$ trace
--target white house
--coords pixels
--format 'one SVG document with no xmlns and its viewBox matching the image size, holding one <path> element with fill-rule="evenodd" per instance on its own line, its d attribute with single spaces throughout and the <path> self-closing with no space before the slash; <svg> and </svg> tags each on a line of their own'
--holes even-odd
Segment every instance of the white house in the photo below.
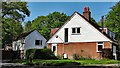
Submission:
<svg viewBox="0 0 120 68">
<path fill-rule="evenodd" d="M 32 30 L 32 31 L 25 33 L 22 34 L 18 36 L 15 40 L 14 42 L 13 40 L 12 47 L 13 51 L 15 51 L 20 50 L 21 52 L 22 53 L 28 49 L 34 49 L 34 48 L 38 49 L 42 49 L 46 47 L 47 47 L 46 39 L 36 30 Z"/>
<path fill-rule="evenodd" d="M 49 39 L 47 43 L 48 43 L 48 48 L 49 48 L 54 52 L 56 56 L 60 56 L 64 54 L 67 54 L 67 57 L 71 59 L 72 59 L 74 54 L 76 54 L 83 57 L 95 59 L 100 59 L 105 58 L 100 54 L 103 53 L 104 55 L 103 50 L 108 50 L 109 52 L 105 53 L 108 55 L 111 53 L 108 53 L 112 51 L 113 55 L 114 57 L 115 55 L 115 59 L 117 59 L 116 50 L 117 45 L 115 40 L 114 37 L 115 39 L 115 34 L 111 31 L 106 28 L 105 28 L 102 30 L 100 28 L 102 27 L 100 27 L 95 23 L 91 22 L 90 19 L 91 12 L 89 11 L 89 7 L 85 7 L 84 10 L 83 15 L 79 14 L 78 12 L 74 12 L 68 20 L 61 28 L 53 30 L 50 31 L 52 31 L 51 33 L 53 34 L 51 38 Z M 103 30 L 104 30 L 104 32 L 102 32 Z"/>
</svg>

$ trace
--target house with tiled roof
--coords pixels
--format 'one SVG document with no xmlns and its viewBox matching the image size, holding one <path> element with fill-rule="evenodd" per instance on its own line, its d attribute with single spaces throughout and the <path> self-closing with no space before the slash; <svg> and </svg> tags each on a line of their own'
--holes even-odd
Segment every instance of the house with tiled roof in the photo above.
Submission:
<svg viewBox="0 0 120 68">
<path fill-rule="evenodd" d="M 17 50 L 21 51 L 21 56 L 22 58 L 22 53 L 23 53 L 28 49 L 35 49 L 33 48 L 38 49 L 42 49 L 47 47 L 47 43 L 46 42 L 47 40 L 36 30 L 32 30 L 32 31 L 20 34 L 18 37 L 15 37 L 17 38 L 13 41 L 12 46 L 13 51 L 19 51 Z"/>
<path fill-rule="evenodd" d="M 52 31 L 51 34 L 52 34 L 50 39 L 49 39 L 47 43 L 48 43 L 48 48 L 49 48 L 53 51 L 56 56 L 64 56 L 64 58 L 74 59 L 73 58 L 74 54 L 75 55 L 79 56 L 79 58 L 81 57 L 95 59 L 101 59 L 112 56 L 116 59 L 117 59 L 116 48 L 117 48 L 117 44 L 115 40 L 115 34 L 113 32 L 106 28 L 102 28 L 95 23 L 91 22 L 90 19 L 91 13 L 89 7 L 85 7 L 84 10 L 83 15 L 79 14 L 78 12 L 74 12 L 68 20 L 61 28 L 54 29 L 50 30 Z"/>
</svg>

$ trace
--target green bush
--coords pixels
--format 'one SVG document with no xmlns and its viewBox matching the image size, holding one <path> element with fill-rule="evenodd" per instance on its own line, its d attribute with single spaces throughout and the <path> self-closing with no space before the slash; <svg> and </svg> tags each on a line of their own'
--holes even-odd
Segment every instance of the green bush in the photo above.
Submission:
<svg viewBox="0 0 120 68">
<path fill-rule="evenodd" d="M 73 54 L 73 59 L 78 60 L 80 59 L 78 58 L 80 58 L 78 54 Z"/>
<path fill-rule="evenodd" d="M 82 57 L 78 60 L 94 60 L 94 59 Z"/>
<path fill-rule="evenodd" d="M 29 57 L 33 52 L 34 54 L 33 55 L 33 59 L 57 59 L 54 54 L 50 49 L 44 48 L 46 49 L 28 49 L 26 52 L 26 59 L 29 59 Z"/>
<path fill-rule="evenodd" d="M 28 49 L 27 51 L 26 49 L 25 55 L 26 59 L 29 59 L 30 56 L 33 52 L 33 56 L 34 58 L 34 54 L 36 50 L 36 49 Z"/>
</svg>

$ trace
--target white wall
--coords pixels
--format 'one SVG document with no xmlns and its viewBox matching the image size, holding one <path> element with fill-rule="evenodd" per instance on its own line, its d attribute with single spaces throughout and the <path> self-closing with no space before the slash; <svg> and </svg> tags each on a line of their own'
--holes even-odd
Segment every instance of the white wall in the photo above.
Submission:
<svg viewBox="0 0 120 68">
<path fill-rule="evenodd" d="M 37 31 L 36 30 L 34 31 L 27 36 L 26 35 L 25 39 L 21 39 L 13 42 L 12 46 L 14 51 L 17 50 L 25 50 L 34 48 L 41 49 L 45 47 L 46 46 L 47 47 L 46 39 Z M 35 40 L 42 40 L 42 45 L 35 45 Z M 24 40 L 24 44 L 21 43 L 22 40 Z"/>
<path fill-rule="evenodd" d="M 68 28 L 68 42 L 89 42 L 104 41 L 111 41 L 101 33 L 91 25 L 84 19 L 79 15 L 76 13 L 75 13 L 71 20 L 66 23 L 61 27 L 63 28 L 60 28 L 56 34 L 47 42 L 50 43 L 62 43 L 64 40 L 64 28 Z M 82 34 L 78 35 L 72 35 L 72 28 L 75 27 L 81 27 L 80 32 Z M 60 37 L 57 38 L 54 36 L 58 35 Z"/>
<path fill-rule="evenodd" d="M 25 38 L 25 43 L 24 50 L 29 49 L 35 48 L 40 49 L 44 48 L 46 45 L 47 47 L 46 40 L 39 32 L 35 30 L 36 31 L 34 31 Z M 42 40 L 42 45 L 35 45 L 35 40 Z"/>
</svg>

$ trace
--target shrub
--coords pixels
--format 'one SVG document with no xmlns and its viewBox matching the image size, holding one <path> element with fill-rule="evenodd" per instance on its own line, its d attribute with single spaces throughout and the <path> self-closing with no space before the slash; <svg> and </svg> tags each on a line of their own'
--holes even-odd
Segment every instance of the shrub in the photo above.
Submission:
<svg viewBox="0 0 120 68">
<path fill-rule="evenodd" d="M 30 49 L 26 50 L 25 56 L 27 60 L 28 59 L 29 59 L 30 56 L 33 52 L 33 56 L 34 58 L 34 54 L 36 49 Z"/>
<path fill-rule="evenodd" d="M 29 57 L 33 52 L 34 54 L 33 55 L 33 59 L 57 59 L 54 54 L 50 49 L 44 48 L 46 49 L 28 49 L 26 52 L 26 59 L 29 59 Z"/>
<path fill-rule="evenodd" d="M 60 61 L 61 59 L 62 61 L 63 57 L 62 55 L 58 55 L 57 57 Z"/>
<path fill-rule="evenodd" d="M 77 54 L 73 54 L 73 59 L 78 60 L 79 60 L 79 55 Z"/>
<path fill-rule="evenodd" d="M 80 60 L 92 60 L 94 59 L 82 57 L 81 56 Z"/>
</svg>

